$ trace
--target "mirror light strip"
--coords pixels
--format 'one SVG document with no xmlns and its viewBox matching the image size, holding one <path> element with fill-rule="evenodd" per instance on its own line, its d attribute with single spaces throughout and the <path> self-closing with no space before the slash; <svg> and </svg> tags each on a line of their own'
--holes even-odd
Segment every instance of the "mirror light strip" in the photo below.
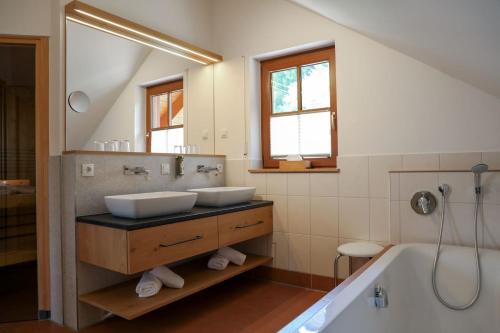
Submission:
<svg viewBox="0 0 500 333">
<path fill-rule="evenodd" d="M 202 61 L 195 58 L 190 57 L 184 54 L 176 52 L 166 48 L 161 47 L 151 43 L 128 36 L 119 33 L 84 21 L 78 19 L 71 16 L 66 16 L 66 19 L 71 21 L 103 31 L 113 35 L 133 41 L 153 48 L 162 51 L 181 57 L 191 60 L 204 65 L 207 65 L 207 63 Z"/>
<path fill-rule="evenodd" d="M 190 49 L 177 44 L 157 37 L 140 31 L 129 27 L 115 22 L 96 15 L 92 14 L 80 9 L 75 9 L 75 11 L 79 13 L 103 22 L 120 28 L 151 39 L 179 49 L 199 56 L 205 58 L 214 62 L 219 62 L 220 60 Z"/>
</svg>

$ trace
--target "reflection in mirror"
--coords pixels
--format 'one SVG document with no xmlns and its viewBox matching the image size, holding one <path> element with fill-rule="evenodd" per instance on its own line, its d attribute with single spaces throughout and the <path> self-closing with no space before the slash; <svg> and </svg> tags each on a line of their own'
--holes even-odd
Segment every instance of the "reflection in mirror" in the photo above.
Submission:
<svg viewBox="0 0 500 333">
<path fill-rule="evenodd" d="M 139 152 L 175 153 L 178 146 L 189 145 L 198 145 L 201 153 L 213 153 L 213 145 L 207 145 L 206 142 L 213 141 L 213 137 L 206 137 L 205 133 L 213 133 L 213 121 L 206 121 L 213 118 L 213 98 L 213 72 L 212 65 L 204 66 L 184 58 L 179 57 L 67 20 L 66 86 L 67 92 L 84 91 L 91 101 L 86 112 L 74 112 L 69 102 L 66 107 L 66 150 L 97 150 L 120 151 L 122 147 L 127 150 Z M 192 117 L 188 117 L 187 105 L 191 105 Z M 200 133 L 191 132 L 188 136 L 189 126 Z M 193 93 L 188 98 L 190 87 Z"/>
<path fill-rule="evenodd" d="M 146 110 L 147 144 L 147 152 L 159 153 L 164 152 L 175 152 L 175 146 L 184 146 L 184 104 L 183 79 L 152 86 L 147 88 L 146 102 L 147 106 Z"/>
</svg>

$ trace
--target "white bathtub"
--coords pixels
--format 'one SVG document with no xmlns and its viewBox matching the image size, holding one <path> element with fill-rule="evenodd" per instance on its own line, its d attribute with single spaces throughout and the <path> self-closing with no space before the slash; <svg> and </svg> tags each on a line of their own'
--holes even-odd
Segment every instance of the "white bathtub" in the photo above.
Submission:
<svg viewBox="0 0 500 333">
<path fill-rule="evenodd" d="M 490 250 L 480 250 L 482 268 L 482 288 L 479 300 L 469 310 L 459 311 L 450 310 L 439 303 L 432 290 L 431 277 L 432 265 L 436 246 L 429 244 L 406 244 L 395 246 L 390 249 L 349 285 L 334 297 L 332 291 L 280 331 L 287 332 L 380 333 L 488 333 L 500 332 L 500 251 Z M 443 246 L 439 264 L 437 279 L 440 292 L 445 299 L 454 304 L 464 303 L 470 299 L 473 293 L 474 273 L 473 248 L 450 246 Z M 385 308 L 375 308 L 370 301 L 377 283 L 387 291 L 389 305 Z"/>
</svg>

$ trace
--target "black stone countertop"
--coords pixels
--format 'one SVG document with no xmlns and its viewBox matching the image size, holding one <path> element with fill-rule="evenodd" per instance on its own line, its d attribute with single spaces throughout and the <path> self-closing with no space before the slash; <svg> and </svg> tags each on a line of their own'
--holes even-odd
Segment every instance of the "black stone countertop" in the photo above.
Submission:
<svg viewBox="0 0 500 333">
<path fill-rule="evenodd" d="M 85 223 L 119 229 L 130 230 L 134 230 L 168 224 L 180 222 L 219 215 L 273 205 L 273 201 L 256 200 L 236 205 L 222 207 L 199 207 L 195 206 L 191 211 L 162 216 L 149 218 L 135 219 L 116 217 L 109 213 L 105 214 L 82 216 L 77 217 L 76 220 L 79 223 Z"/>
</svg>

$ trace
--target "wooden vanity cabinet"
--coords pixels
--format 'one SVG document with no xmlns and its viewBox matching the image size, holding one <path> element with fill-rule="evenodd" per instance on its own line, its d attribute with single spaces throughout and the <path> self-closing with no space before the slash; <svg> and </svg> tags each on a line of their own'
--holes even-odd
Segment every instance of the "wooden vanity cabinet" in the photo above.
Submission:
<svg viewBox="0 0 500 333">
<path fill-rule="evenodd" d="M 78 255 L 80 261 L 125 274 L 132 274 L 147 270 L 155 267 L 185 259 L 226 246 L 268 234 L 272 233 L 272 205 L 204 218 L 197 219 L 128 231 L 123 229 L 111 228 L 93 224 L 83 223 L 78 223 Z"/>
<path fill-rule="evenodd" d="M 267 234 L 272 233 L 273 229 L 272 206 L 264 207 L 232 213 L 222 215 L 218 217 L 219 241 L 219 247 L 227 246 L 258 237 Z"/>
</svg>

